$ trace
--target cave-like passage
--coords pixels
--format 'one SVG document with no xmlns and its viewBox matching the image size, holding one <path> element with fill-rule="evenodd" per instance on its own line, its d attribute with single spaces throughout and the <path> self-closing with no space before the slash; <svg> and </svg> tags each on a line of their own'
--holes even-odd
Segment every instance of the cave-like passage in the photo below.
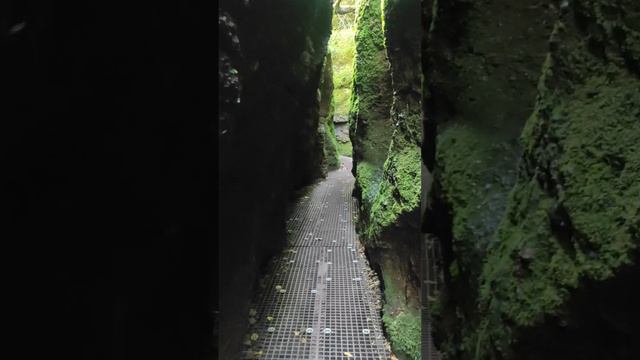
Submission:
<svg viewBox="0 0 640 360">
<path fill-rule="evenodd" d="M 307 195 L 299 199 L 287 222 L 288 244 L 282 254 L 274 259 L 268 273 L 261 282 L 261 292 L 249 320 L 252 325 L 245 343 L 244 359 L 390 359 L 390 350 L 382 331 L 379 310 L 380 298 L 379 291 L 371 280 L 374 274 L 369 266 L 355 230 L 354 221 L 357 217 L 357 202 L 351 195 L 354 179 L 351 173 L 351 158 L 341 157 L 342 163 L 340 168 L 329 173 L 327 178 L 313 185 Z"/>
</svg>

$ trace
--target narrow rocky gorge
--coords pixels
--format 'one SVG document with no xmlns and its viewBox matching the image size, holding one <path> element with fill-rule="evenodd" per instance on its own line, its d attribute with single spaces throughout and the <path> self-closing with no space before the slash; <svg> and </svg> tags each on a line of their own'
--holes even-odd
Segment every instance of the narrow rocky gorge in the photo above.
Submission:
<svg viewBox="0 0 640 360">
<path fill-rule="evenodd" d="M 225 205 L 223 238 L 238 239 L 222 245 L 222 266 L 234 275 L 225 279 L 221 309 L 226 311 L 224 348 L 236 351 L 248 327 L 249 300 L 267 263 L 285 247 L 287 204 L 301 197 L 300 190 L 336 169 L 340 155 L 353 155 L 354 196 L 359 202 L 357 229 L 367 259 L 380 278 L 382 328 L 397 359 L 420 359 L 432 344 L 434 359 L 627 359 L 640 352 L 640 334 L 632 325 L 640 320 L 637 289 L 640 204 L 640 158 L 638 144 L 640 137 L 640 7 L 634 0 L 483 0 L 393 0 L 315 1 L 299 2 L 221 2 L 219 22 L 223 46 L 219 61 L 219 85 L 222 95 L 220 123 L 221 157 L 221 199 Z"/>
<path fill-rule="evenodd" d="M 623 360 L 640 358 L 640 11 L 640 0 L 218 0 L 216 17 L 203 1 L 108 2 L 0 0 L 0 74 L 4 186 L 9 224 L 2 238 L 7 280 L 3 289 L 10 319 L 8 344 L 28 359 L 278 359 Z M 213 103 L 213 35 L 209 31 L 218 22 L 217 107 Z"/>
<path fill-rule="evenodd" d="M 379 1 L 344 2 L 341 12 L 355 23 L 355 58 L 352 70 L 345 67 L 345 49 L 335 48 L 340 63 L 338 67 L 332 66 L 334 59 L 327 47 L 332 8 L 325 2 L 318 1 L 287 7 L 284 3 L 271 5 L 222 3 L 219 21 L 223 46 L 219 61 L 219 77 L 222 96 L 220 124 L 223 132 L 220 136 L 222 152 L 234 155 L 221 158 L 221 167 L 228 176 L 221 179 L 222 201 L 227 205 L 220 221 L 226 224 L 235 224 L 220 236 L 242 239 L 232 244 L 222 244 L 221 253 L 238 255 L 222 259 L 223 267 L 234 274 L 231 278 L 222 279 L 224 294 L 220 309 L 226 314 L 220 326 L 244 336 L 247 326 L 248 302 L 237 302 L 256 291 L 256 275 L 283 245 L 281 222 L 286 212 L 266 209 L 280 208 L 295 196 L 297 190 L 317 179 L 336 167 L 339 151 L 344 152 L 344 128 L 337 139 L 335 126 L 345 123 L 335 112 L 349 113 L 349 139 L 353 144 L 354 173 L 357 183 L 355 193 L 362 204 L 358 227 L 369 259 L 382 277 L 384 292 L 382 311 L 384 325 L 394 352 L 401 358 L 419 359 L 420 328 L 418 267 L 419 229 L 421 90 L 420 55 L 420 10 L 418 1 L 387 2 L 384 7 Z M 238 340 L 228 340 L 223 349 L 238 350 Z M 262 179 L 264 188 L 245 184 L 253 178 Z M 278 14 L 287 14 L 288 23 L 277 20 Z M 253 219 L 251 226 L 239 225 L 247 217 Z M 247 209 L 243 198 L 249 199 L 255 208 Z M 267 84 L 271 90 L 267 94 L 258 90 Z M 243 159 L 250 159 L 254 166 L 247 168 Z M 344 99 L 344 93 L 351 95 L 350 106 Z M 260 122 L 242 120 L 260 116 Z M 287 33 L 286 28 L 298 29 L 292 34 Z M 350 30 L 343 26 L 343 38 Z M 260 30 L 260 37 L 250 37 Z M 339 88 L 334 92 L 336 78 Z M 228 333 L 224 339 L 234 339 Z M 353 73 L 353 81 L 346 82 Z"/>
</svg>

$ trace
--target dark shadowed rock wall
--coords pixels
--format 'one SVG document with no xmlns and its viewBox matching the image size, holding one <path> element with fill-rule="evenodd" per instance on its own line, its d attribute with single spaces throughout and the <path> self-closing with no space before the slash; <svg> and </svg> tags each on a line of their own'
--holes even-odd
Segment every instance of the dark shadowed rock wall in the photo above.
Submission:
<svg viewBox="0 0 640 360">
<path fill-rule="evenodd" d="M 3 1 L 0 7 L 0 76 L 2 119 L 3 168 L 8 192 L 2 203 L 10 208 L 11 236 L 3 236 L 7 280 L 4 291 L 13 315 L 19 318 L 18 326 L 10 326 L 12 335 L 23 336 L 29 342 L 20 349 L 22 356 L 35 358 L 34 352 L 46 351 L 47 357 L 73 359 L 213 358 L 212 319 L 214 283 L 213 277 L 215 235 L 212 230 L 214 149 L 212 71 L 213 56 L 208 57 L 204 9 L 188 1 L 154 2 L 145 6 L 124 2 Z"/>
<path fill-rule="evenodd" d="M 331 25 L 331 2 L 315 0 L 310 1 L 222 1 L 219 6 L 220 49 L 218 74 L 220 94 L 219 138 L 220 142 L 220 256 L 221 358 L 232 359 L 239 356 L 241 342 L 248 325 L 250 296 L 266 260 L 284 245 L 287 204 L 296 189 L 308 184 L 322 175 L 329 166 L 324 140 L 331 132 L 320 117 L 330 115 L 330 88 L 320 88 Z"/>
</svg>

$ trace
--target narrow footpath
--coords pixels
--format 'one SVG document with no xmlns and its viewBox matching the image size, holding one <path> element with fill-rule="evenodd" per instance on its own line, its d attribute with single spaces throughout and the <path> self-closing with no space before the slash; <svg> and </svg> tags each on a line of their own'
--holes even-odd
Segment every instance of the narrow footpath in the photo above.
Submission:
<svg viewBox="0 0 640 360">
<path fill-rule="evenodd" d="M 356 233 L 354 222 L 357 217 L 357 202 L 351 195 L 354 179 L 351 173 L 351 158 L 343 157 L 341 167 L 329 173 L 327 178 L 315 184 L 307 194 L 299 199 L 287 222 L 288 245 L 283 254 L 274 260 L 268 274 L 261 281 L 262 292 L 250 315 L 251 329 L 245 342 L 244 359 L 390 359 L 390 351 L 381 329 L 380 306 L 380 296 L 378 281 L 369 266 Z"/>
</svg>

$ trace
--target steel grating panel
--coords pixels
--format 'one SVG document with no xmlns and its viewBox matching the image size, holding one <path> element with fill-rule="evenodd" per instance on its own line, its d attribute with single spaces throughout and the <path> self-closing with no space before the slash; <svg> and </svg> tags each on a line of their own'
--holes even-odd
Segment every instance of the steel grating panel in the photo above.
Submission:
<svg viewBox="0 0 640 360">
<path fill-rule="evenodd" d="M 351 196 L 354 180 L 350 172 L 351 159 L 343 157 L 343 166 L 338 170 L 330 172 L 327 178 L 317 184 L 296 203 L 287 222 L 288 241 L 289 245 L 282 254 L 272 261 L 269 272 L 261 281 L 262 290 L 257 297 L 256 305 L 250 319 L 251 326 L 245 344 L 243 359 L 390 359 L 390 349 L 382 333 L 380 316 L 375 304 L 378 293 L 370 287 L 370 270 L 356 233 L 354 223 L 357 216 L 357 204 Z"/>
</svg>

